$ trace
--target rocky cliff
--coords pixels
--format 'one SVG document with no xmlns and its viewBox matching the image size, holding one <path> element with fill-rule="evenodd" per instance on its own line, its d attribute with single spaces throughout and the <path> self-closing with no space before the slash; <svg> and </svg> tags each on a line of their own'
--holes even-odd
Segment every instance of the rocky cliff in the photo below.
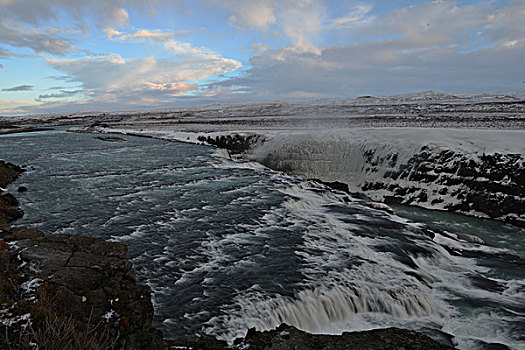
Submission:
<svg viewBox="0 0 525 350">
<path fill-rule="evenodd" d="M 15 180 L 24 170 L 16 165 L 2 161 L 0 161 L 0 224 L 4 224 L 10 222 L 19 218 L 23 216 L 23 211 L 18 208 L 18 202 L 16 198 L 12 195 L 4 191 L 8 184 Z"/>
<path fill-rule="evenodd" d="M 0 348 L 9 349 L 168 349 L 160 332 L 152 327 L 153 310 L 149 287 L 137 283 L 131 262 L 126 258 L 127 248 L 124 244 L 106 241 L 92 237 L 57 234 L 45 236 L 40 230 L 20 227 L 12 228 L 7 224 L 23 214 L 17 207 L 17 200 L 10 194 L 3 194 L 0 198 L 0 296 Z M 0 162 L 0 184 L 4 187 L 21 173 L 22 169 L 8 163 Z"/>
<path fill-rule="evenodd" d="M 346 184 L 351 192 L 359 192 L 376 201 L 392 202 L 432 209 L 451 211 L 469 215 L 504 221 L 525 228 L 525 152 L 521 138 L 524 134 L 492 131 L 463 131 L 433 132 L 426 130 L 401 130 L 355 130 L 351 132 L 318 135 L 309 133 L 294 135 L 277 135 L 261 143 L 254 144 L 248 152 L 247 157 L 276 170 L 329 182 L 337 181 Z"/>
</svg>

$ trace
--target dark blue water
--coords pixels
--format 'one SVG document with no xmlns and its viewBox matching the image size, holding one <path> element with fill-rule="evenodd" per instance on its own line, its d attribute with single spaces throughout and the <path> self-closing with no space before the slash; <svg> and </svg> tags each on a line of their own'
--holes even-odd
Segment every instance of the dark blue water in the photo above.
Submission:
<svg viewBox="0 0 525 350">
<path fill-rule="evenodd" d="M 89 235 L 126 243 L 139 280 L 152 286 L 155 309 L 155 322 L 168 339 L 187 340 L 205 332 L 229 340 L 244 334 L 249 327 L 268 329 L 285 322 L 311 332 L 334 333 L 387 326 L 397 326 L 446 332 L 463 348 L 477 348 L 481 342 L 500 342 L 519 349 L 524 331 L 524 271 L 520 265 L 506 262 L 505 257 L 521 254 L 506 244 L 482 246 L 455 239 L 450 234 L 430 231 L 427 227 L 368 207 L 366 202 L 333 192 L 321 185 L 275 172 L 253 163 L 229 160 L 215 154 L 215 150 L 201 146 L 125 136 L 126 142 L 114 143 L 97 140 L 94 135 L 67 133 L 63 129 L 49 132 L 0 136 L 0 158 L 19 164 L 27 164 L 30 168 L 9 190 L 24 184 L 29 191 L 17 195 L 26 214 L 17 224 L 35 226 L 48 233 L 56 232 Z M 513 237 L 524 233 L 517 229 L 504 233 Z"/>
</svg>

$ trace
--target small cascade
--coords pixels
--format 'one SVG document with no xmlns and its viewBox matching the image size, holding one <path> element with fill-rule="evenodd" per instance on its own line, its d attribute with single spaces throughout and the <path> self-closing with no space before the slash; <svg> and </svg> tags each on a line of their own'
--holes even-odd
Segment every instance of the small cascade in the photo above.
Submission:
<svg viewBox="0 0 525 350">
<path fill-rule="evenodd" d="M 334 325 L 347 322 L 359 314 L 373 313 L 398 319 L 407 319 L 411 317 L 422 317 L 437 313 L 437 308 L 430 295 L 415 289 L 383 290 L 375 286 L 350 284 L 346 286 L 333 286 L 333 288 L 325 287 L 302 291 L 291 300 L 281 299 L 274 299 L 268 302 L 262 307 L 258 304 L 252 306 L 250 310 L 264 310 L 268 312 L 268 317 L 261 319 L 260 329 L 272 329 L 283 323 L 295 326 L 300 329 L 314 333 L 326 332 L 334 329 Z"/>
</svg>

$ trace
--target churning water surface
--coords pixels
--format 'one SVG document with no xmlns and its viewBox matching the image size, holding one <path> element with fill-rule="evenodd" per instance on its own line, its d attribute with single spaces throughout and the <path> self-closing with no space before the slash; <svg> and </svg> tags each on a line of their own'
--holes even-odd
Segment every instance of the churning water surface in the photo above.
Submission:
<svg viewBox="0 0 525 350">
<path fill-rule="evenodd" d="M 284 175 L 250 162 L 227 160 L 208 147 L 126 136 L 126 142 L 104 142 L 89 134 L 66 133 L 64 129 L 36 133 L 0 136 L 0 158 L 20 165 L 25 164 L 31 169 L 9 188 L 25 185 L 29 191 L 17 195 L 26 214 L 17 224 L 34 226 L 48 233 L 54 232 L 89 235 L 126 243 L 139 281 L 152 287 L 155 310 L 155 324 L 167 338 L 184 341 L 205 333 L 231 341 L 249 328 L 270 329 L 284 322 L 310 332 L 327 333 L 395 326 L 420 330 L 444 342 L 449 341 L 464 349 L 481 347 L 483 343 L 501 343 L 516 349 L 522 347 L 525 333 L 525 280 L 523 240 L 525 230 L 470 218 L 463 223 L 437 213 L 397 208 L 399 214 L 414 221 L 370 208 L 366 201 L 354 199 L 311 181 Z M 488 244 L 480 245 L 459 240 L 453 233 L 462 231 L 471 234 L 479 233 Z M 418 222 L 428 222 L 432 229 Z"/>
</svg>

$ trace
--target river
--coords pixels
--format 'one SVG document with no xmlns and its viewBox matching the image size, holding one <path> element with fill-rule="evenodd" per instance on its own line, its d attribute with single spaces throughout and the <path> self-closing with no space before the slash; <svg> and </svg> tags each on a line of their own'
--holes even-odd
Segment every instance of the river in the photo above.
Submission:
<svg viewBox="0 0 525 350">
<path fill-rule="evenodd" d="M 525 339 L 525 252 L 523 240 L 525 230 L 497 222 L 405 207 L 394 207 L 396 215 L 370 208 L 368 201 L 352 198 L 315 182 L 273 171 L 256 163 L 224 158 L 215 149 L 203 146 L 127 136 L 125 142 L 100 141 L 90 134 L 68 133 L 63 127 L 50 131 L 0 136 L 0 158 L 20 165 L 25 164 L 30 169 L 8 188 L 13 192 L 21 185 L 29 190 L 16 194 L 26 215 L 15 224 L 37 227 L 47 233 L 83 234 L 126 243 L 139 281 L 152 287 L 156 324 L 167 338 L 181 341 L 194 339 L 198 334 L 210 334 L 230 341 L 245 334 L 247 328 L 270 329 L 284 322 L 310 332 L 335 334 L 347 331 L 396 326 L 419 330 L 443 342 L 451 342 L 463 349 L 475 349 L 489 343 L 498 343 L 519 349 Z M 488 243 L 481 245 L 455 239 L 454 232 L 474 234 Z"/>
</svg>

